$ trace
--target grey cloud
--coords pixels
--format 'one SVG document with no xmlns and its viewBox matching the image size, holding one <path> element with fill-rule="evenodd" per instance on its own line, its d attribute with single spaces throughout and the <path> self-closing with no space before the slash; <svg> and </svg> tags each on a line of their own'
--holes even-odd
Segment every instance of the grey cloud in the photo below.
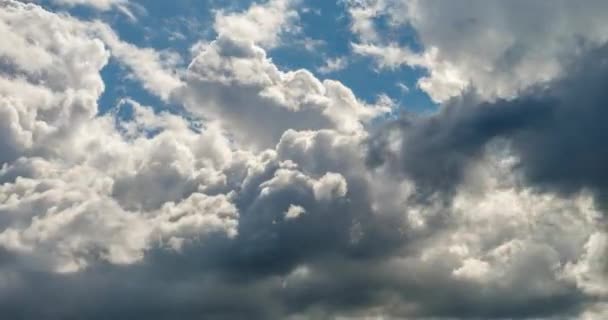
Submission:
<svg viewBox="0 0 608 320">
<path fill-rule="evenodd" d="M 508 141 L 508 146 L 518 157 L 516 168 L 522 171 L 528 181 L 538 187 L 553 191 L 568 193 L 589 190 L 603 197 L 608 187 L 604 167 L 608 157 L 602 146 L 608 137 L 605 128 L 604 120 L 607 116 L 604 106 L 606 100 L 605 87 L 608 82 L 608 71 L 605 59 L 607 48 L 602 47 L 575 61 L 567 69 L 566 76 L 549 84 L 529 89 L 516 98 L 491 102 L 477 102 L 474 92 L 446 103 L 437 114 L 415 119 L 406 116 L 377 133 L 377 137 L 370 139 L 368 159 L 370 165 L 386 163 L 419 183 L 423 191 L 452 190 L 461 183 L 466 170 L 482 157 L 490 142 L 502 139 Z M 397 149 L 391 146 L 398 143 Z"/>
<path fill-rule="evenodd" d="M 375 166 L 387 163 L 395 170 L 416 181 L 422 193 L 431 193 L 439 191 L 453 192 L 463 180 L 466 169 L 482 156 L 485 146 L 495 138 L 507 136 L 522 128 L 530 128 L 538 125 L 552 114 L 550 101 L 530 99 L 503 101 L 492 103 L 477 103 L 475 98 L 466 96 L 454 100 L 443 107 L 439 113 L 426 117 L 406 116 L 382 129 L 369 142 L 368 165 Z M 396 148 L 390 144 L 398 144 Z"/>
</svg>

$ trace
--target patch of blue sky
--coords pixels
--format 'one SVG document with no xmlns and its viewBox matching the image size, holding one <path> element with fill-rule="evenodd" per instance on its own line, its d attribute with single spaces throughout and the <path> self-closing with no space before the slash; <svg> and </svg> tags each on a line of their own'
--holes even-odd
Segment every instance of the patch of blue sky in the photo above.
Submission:
<svg viewBox="0 0 608 320">
<path fill-rule="evenodd" d="M 115 109 L 122 99 L 127 98 L 131 98 L 137 101 L 143 105 L 152 106 L 159 109 L 176 110 L 176 106 L 170 106 L 164 102 L 158 97 L 145 90 L 137 81 L 131 77 L 129 71 L 114 59 L 110 59 L 107 65 L 100 71 L 105 84 L 105 90 L 98 102 L 99 113 L 104 114 Z"/>
</svg>

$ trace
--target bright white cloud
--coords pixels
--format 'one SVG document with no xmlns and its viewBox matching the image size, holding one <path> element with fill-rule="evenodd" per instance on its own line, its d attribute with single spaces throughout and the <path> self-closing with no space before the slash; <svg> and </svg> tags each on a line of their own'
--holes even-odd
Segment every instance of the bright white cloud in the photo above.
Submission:
<svg viewBox="0 0 608 320">
<path fill-rule="evenodd" d="M 205 184 L 221 183 L 202 171 L 216 163 L 213 158 L 227 151 L 221 147 L 222 141 L 203 146 L 194 141 L 203 137 L 215 139 L 211 129 L 199 135 L 191 131 L 187 122 L 182 117 L 165 115 L 157 116 L 136 105 L 135 122 L 148 127 L 153 124 L 167 132 L 148 139 L 145 132 L 132 131 L 129 141 L 117 131 L 110 117 L 97 117 L 97 100 L 105 87 L 99 73 L 108 60 L 109 53 L 90 25 L 77 20 L 47 12 L 36 6 L 6 1 L 0 12 L 0 26 L 10 36 L 0 41 L 0 53 L 3 63 L 0 84 L 3 117 L 0 123 L 2 155 L 0 159 L 2 181 L 0 210 L 5 217 L 0 235 L 2 246 L 7 249 L 41 255 L 51 269 L 62 271 L 77 271 L 98 258 L 114 263 L 132 263 L 141 259 L 145 251 L 159 241 L 175 239 L 191 239 L 207 233 L 225 231 L 229 236 L 236 233 L 237 211 L 225 195 L 211 196 L 203 194 Z M 183 193 L 171 195 L 157 183 L 164 180 L 167 184 L 184 181 Z M 171 148 L 184 152 L 168 157 L 163 153 Z M 132 192 L 139 186 L 145 187 L 139 197 Z M 117 195 L 126 184 L 125 194 Z M 29 59 L 21 53 L 35 55 Z"/>
<path fill-rule="evenodd" d="M 300 206 L 294 205 L 290 205 L 288 209 L 285 213 L 285 219 L 295 219 L 297 218 L 306 212 L 304 208 Z"/>
<path fill-rule="evenodd" d="M 221 10 L 216 13 L 215 17 L 214 28 L 219 35 L 242 41 L 250 41 L 266 48 L 278 46 L 281 34 L 289 32 L 293 32 L 297 30 L 296 24 L 298 17 L 297 11 L 293 9 L 297 0 L 269 0 L 260 4 L 255 3 L 243 12 L 225 12 Z"/>
</svg>

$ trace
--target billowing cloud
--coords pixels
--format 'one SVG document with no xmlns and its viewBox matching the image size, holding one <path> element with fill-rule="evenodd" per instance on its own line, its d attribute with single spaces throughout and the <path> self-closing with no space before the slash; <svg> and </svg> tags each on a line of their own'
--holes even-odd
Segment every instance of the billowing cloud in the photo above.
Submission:
<svg viewBox="0 0 608 320">
<path fill-rule="evenodd" d="M 5 317 L 31 319 L 132 319 L 315 319 L 418 318 L 495 319 L 562 318 L 603 319 L 608 303 L 606 204 L 604 87 L 607 83 L 606 47 L 584 48 L 541 85 L 532 80 L 514 97 L 487 100 L 487 90 L 475 87 L 441 105 L 436 113 L 383 118 L 396 107 L 384 99 L 367 104 L 340 81 L 318 79 L 308 70 L 284 70 L 274 63 L 266 49 L 277 46 L 287 18 L 268 19 L 264 16 L 291 10 L 292 2 L 268 1 L 238 13 L 216 12 L 217 38 L 199 45 L 188 67 L 173 51 L 139 47 L 120 38 L 120 34 L 102 21 L 88 22 L 35 5 L 6 0 L 0 3 L 0 133 L 0 309 Z M 141 104 L 136 97 L 125 97 L 109 112 L 99 113 L 98 101 L 108 85 L 101 75 L 110 58 L 128 69 L 146 91 L 184 108 L 180 113 Z M 365 41 L 359 49 L 371 50 L 382 37 L 368 21 L 392 1 L 361 2 L 354 29 Z M 249 28 L 259 23 L 271 30 L 272 37 L 252 38 Z M 438 47 L 437 57 L 449 54 Z"/>
<path fill-rule="evenodd" d="M 364 124 L 378 115 L 390 111 L 390 107 L 381 103 L 371 107 L 357 99 L 351 90 L 339 82 L 331 80 L 320 81 L 310 72 L 305 69 L 285 72 L 279 70 L 266 55 L 263 49 L 249 42 L 221 36 L 203 49 L 190 65 L 186 76 L 187 86 L 179 94 L 190 111 L 212 121 L 217 121 L 234 135 L 237 140 L 258 147 L 273 147 L 287 129 L 302 130 L 334 129 L 344 132 L 354 133 L 362 130 Z"/>
</svg>

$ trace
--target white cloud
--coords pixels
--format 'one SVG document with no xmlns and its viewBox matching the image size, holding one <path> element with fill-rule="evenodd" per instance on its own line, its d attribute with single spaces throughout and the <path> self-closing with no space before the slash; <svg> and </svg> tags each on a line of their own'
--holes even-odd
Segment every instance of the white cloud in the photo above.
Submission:
<svg viewBox="0 0 608 320">
<path fill-rule="evenodd" d="M 605 254 L 608 249 L 608 234 L 599 231 L 590 235 L 588 240 L 585 245 L 585 251 L 578 261 L 566 265 L 564 275 L 572 279 L 586 292 L 594 296 L 604 297 L 608 296 L 608 276 L 605 271 L 606 266 L 608 266 L 608 262 Z"/>
<path fill-rule="evenodd" d="M 488 263 L 484 261 L 473 258 L 465 258 L 462 263 L 463 263 L 461 267 L 453 271 L 453 276 L 458 277 L 465 278 L 475 280 L 479 280 L 483 281 L 483 279 L 489 271 L 490 267 Z"/>
<path fill-rule="evenodd" d="M 269 0 L 262 4 L 255 3 L 243 12 L 236 12 L 228 13 L 221 10 L 216 13 L 215 18 L 214 27 L 217 33 L 221 36 L 243 41 L 250 41 L 266 48 L 276 47 L 279 43 L 281 34 L 288 32 L 294 32 L 296 29 L 295 23 L 299 17 L 293 6 L 296 0 Z"/>
<path fill-rule="evenodd" d="M 122 123 L 130 129 L 128 139 L 118 132 L 111 115 L 99 117 L 96 103 L 103 91 L 104 85 L 99 73 L 108 60 L 109 54 L 102 41 L 96 39 L 97 30 L 90 25 L 68 17 L 52 14 L 36 6 L 4 1 L 0 13 L 0 26 L 8 35 L 0 43 L 3 71 L 0 76 L 0 90 L 2 103 L 0 129 L 4 134 L 1 139 L 0 178 L 4 183 L 0 189 L 0 210 L 7 219 L 2 219 L 1 243 L 3 247 L 10 250 L 38 255 L 51 269 L 65 272 L 78 270 L 99 259 L 118 264 L 131 263 L 141 260 L 145 251 L 158 242 L 178 238 L 192 239 L 209 233 L 224 232 L 228 235 L 236 234 L 237 212 L 226 195 L 207 195 L 202 193 L 222 182 L 221 174 L 214 169 L 218 162 L 223 163 L 226 150 L 222 144 L 227 142 L 210 128 L 201 133 L 194 133 L 182 117 L 163 114 L 157 116 L 136 104 L 133 123 Z M 161 183 L 182 183 L 182 193 L 167 194 Z M 146 131 L 138 131 L 142 126 L 149 130 L 152 126 L 165 132 L 148 139 Z M 133 46 L 122 49 L 131 52 L 139 52 Z M 177 152 L 167 155 L 163 153 L 172 148 Z M 133 193 L 142 186 L 144 193 Z M 203 146 L 198 139 L 209 140 Z M 116 38 L 113 45 L 121 45 Z"/>
<path fill-rule="evenodd" d="M 116 6 L 124 7 L 128 2 L 128 0 L 51 0 L 55 3 L 60 5 L 73 6 L 81 5 L 84 6 L 89 6 L 99 10 L 106 11 L 111 9 Z"/>
<path fill-rule="evenodd" d="M 342 175 L 335 173 L 328 173 L 317 179 L 309 176 L 297 170 L 287 168 L 283 168 L 276 171 L 274 175 L 271 179 L 260 184 L 261 192 L 261 196 L 268 196 L 284 188 L 292 186 L 299 186 L 308 189 L 312 191 L 315 199 L 319 201 L 330 201 L 334 199 L 341 198 L 345 196 L 347 192 L 347 183 Z"/>
<path fill-rule="evenodd" d="M 297 218 L 306 212 L 306 211 L 303 207 L 295 205 L 290 205 L 288 209 L 285 213 L 285 219 L 295 219 Z"/>
<path fill-rule="evenodd" d="M 301 130 L 334 129 L 346 132 L 355 132 L 363 129 L 363 124 L 383 113 L 387 112 L 391 109 L 384 105 L 367 105 L 358 100 L 349 88 L 336 81 L 330 80 L 320 81 L 313 74 L 306 70 L 300 70 L 284 72 L 279 70 L 266 55 L 265 50 L 250 43 L 223 37 L 222 36 L 205 47 L 189 66 L 187 77 L 187 85 L 182 95 L 189 110 L 207 119 L 220 122 L 223 127 L 235 136 L 236 140 L 247 145 L 265 148 L 274 146 L 285 131 L 289 129 Z"/>
<path fill-rule="evenodd" d="M 124 15 L 133 22 L 137 22 L 137 18 L 132 9 L 136 6 L 128 0 L 50 0 L 50 2 L 54 4 L 59 6 L 72 7 L 88 7 L 100 11 L 105 11 L 116 10 Z M 42 3 L 45 2 L 42 0 L 30 0 L 30 1 Z M 137 6 L 138 10 L 142 8 L 141 6 Z"/>
<path fill-rule="evenodd" d="M 322 74 L 326 74 L 342 70 L 346 68 L 348 64 L 348 62 L 347 58 L 343 57 L 338 57 L 334 58 L 331 58 L 326 60 L 324 65 L 318 68 L 318 72 Z"/>
<path fill-rule="evenodd" d="M 405 94 L 409 92 L 410 90 L 410 88 L 405 84 L 401 82 L 397 83 L 396 85 L 400 90 L 403 94 Z"/>
<path fill-rule="evenodd" d="M 110 27 L 101 23 L 94 23 L 91 27 L 100 37 L 109 48 L 112 55 L 131 70 L 133 77 L 137 79 L 147 91 L 167 101 L 173 91 L 182 85 L 180 78 L 180 73 L 178 65 L 181 63 L 181 58 L 177 53 L 170 51 L 166 51 L 160 52 L 150 48 L 140 48 L 134 45 L 122 41 Z"/>
<path fill-rule="evenodd" d="M 316 182 L 313 185 L 313 189 L 315 196 L 318 200 L 331 200 L 329 199 L 344 197 L 347 193 L 347 183 L 342 175 L 337 173 L 328 172 Z"/>
<path fill-rule="evenodd" d="M 109 56 L 101 41 L 89 37 L 86 30 L 80 22 L 69 18 L 63 18 L 47 12 L 38 7 L 10 1 L 1 4 L 0 17 L 0 27 L 7 36 L 0 41 L 1 68 L 5 71 L 0 74 L 0 99 L 3 105 L 3 112 L 6 116 L 0 123 L 0 130 L 6 133 L 0 144 L 6 148 L 0 157 L 0 163 L 13 160 L 24 155 L 57 153 L 59 147 L 82 122 L 93 117 L 97 111 L 96 101 L 104 89 L 104 84 L 99 74 L 100 69 L 105 65 Z"/>
<path fill-rule="evenodd" d="M 356 34 L 360 36 L 363 41 L 373 41 L 379 39 L 379 35 L 374 24 L 373 19 L 380 15 L 384 14 L 385 9 L 386 10 L 388 1 L 382 0 L 351 0 L 347 1 L 349 12 L 352 18 L 351 30 Z"/>
</svg>

